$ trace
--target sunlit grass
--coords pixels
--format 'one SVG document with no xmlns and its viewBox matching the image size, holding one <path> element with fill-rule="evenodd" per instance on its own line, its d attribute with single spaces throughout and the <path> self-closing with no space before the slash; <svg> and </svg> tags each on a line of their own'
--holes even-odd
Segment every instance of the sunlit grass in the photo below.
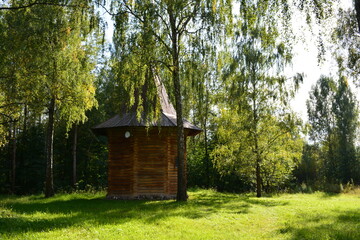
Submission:
<svg viewBox="0 0 360 240">
<path fill-rule="evenodd" d="M 189 194 L 189 201 L 185 203 L 180 203 L 173 201 L 127 201 L 105 200 L 105 193 L 87 194 L 63 194 L 47 199 L 42 196 L 28 196 L 24 197 L 6 196 L 0 196 L 0 239 L 360 239 L 360 195 L 356 193 L 351 194 L 329 195 L 324 193 L 304 194 L 286 194 L 258 199 L 252 195 L 219 193 L 209 190 L 191 190 Z"/>
</svg>

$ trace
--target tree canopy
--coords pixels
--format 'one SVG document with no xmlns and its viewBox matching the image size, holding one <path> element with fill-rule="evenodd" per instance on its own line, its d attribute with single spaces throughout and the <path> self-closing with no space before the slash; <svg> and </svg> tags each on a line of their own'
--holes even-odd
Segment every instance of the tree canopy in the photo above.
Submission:
<svg viewBox="0 0 360 240">
<path fill-rule="evenodd" d="M 160 79 L 175 106 L 177 118 L 177 139 L 178 187 L 177 200 L 185 202 L 187 185 L 195 185 L 229 191 L 255 191 L 259 198 L 263 193 L 292 187 L 304 181 L 322 189 L 328 184 L 360 183 L 359 148 L 357 144 L 358 118 L 358 104 L 352 88 L 352 81 L 358 86 L 359 62 L 359 1 L 355 1 L 352 9 L 343 9 L 339 1 L 322 0 L 318 1 L 302 0 L 287 1 L 175 0 L 116 1 L 50 0 L 5 0 L 0 2 L 0 192 L 23 193 L 45 189 L 45 196 L 50 197 L 58 190 L 106 186 L 106 140 L 91 133 L 91 127 L 125 110 L 136 112 L 137 118 L 148 117 L 145 121 L 157 120 L 161 111 L 154 77 Z M 300 72 L 288 74 L 294 55 L 299 50 L 294 48 L 298 30 L 293 27 L 295 13 L 303 14 L 306 24 L 314 31 L 319 31 L 317 44 L 320 58 L 329 44 L 337 64 L 336 75 L 323 75 L 313 87 L 307 101 L 308 123 L 301 121 L 290 104 L 306 76 Z M 114 25 L 113 40 L 108 51 L 104 49 L 103 14 L 110 14 Z M 203 134 L 185 143 L 183 118 L 187 118 L 205 130 Z M 336 19 L 334 26 L 327 28 L 326 21 Z"/>
</svg>

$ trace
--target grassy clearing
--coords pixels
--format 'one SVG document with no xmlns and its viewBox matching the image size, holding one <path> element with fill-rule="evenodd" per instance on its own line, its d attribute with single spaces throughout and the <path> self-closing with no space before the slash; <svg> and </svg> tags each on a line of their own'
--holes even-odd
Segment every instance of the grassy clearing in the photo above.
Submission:
<svg viewBox="0 0 360 240">
<path fill-rule="evenodd" d="M 258 199 L 251 195 L 224 194 L 208 190 L 191 190 L 189 194 L 189 201 L 185 203 L 178 203 L 174 201 L 120 201 L 104 199 L 106 193 L 58 195 L 47 200 L 41 196 L 28 196 L 24 197 L 8 196 L 0 196 L 0 239 L 316 239 L 360 239 L 360 194 L 351 194 L 329 195 L 323 193 L 305 194 L 286 194 Z"/>
</svg>

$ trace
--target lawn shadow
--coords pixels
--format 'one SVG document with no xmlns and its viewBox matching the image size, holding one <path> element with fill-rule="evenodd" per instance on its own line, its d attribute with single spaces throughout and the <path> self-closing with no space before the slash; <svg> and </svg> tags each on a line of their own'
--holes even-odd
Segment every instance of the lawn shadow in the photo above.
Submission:
<svg viewBox="0 0 360 240">
<path fill-rule="evenodd" d="M 337 197 L 341 194 L 340 193 L 330 192 L 323 192 L 321 196 L 321 198 L 326 199 L 330 198 Z"/>
<path fill-rule="evenodd" d="M 174 201 L 162 202 L 149 202 L 145 204 L 150 205 L 155 205 L 155 210 L 153 215 L 146 218 L 143 220 L 147 223 L 156 223 L 163 220 L 167 218 L 176 217 L 182 217 L 191 219 L 195 219 L 207 217 L 220 212 L 232 213 L 239 214 L 246 214 L 251 206 L 248 204 L 246 202 L 247 197 L 240 197 L 235 195 L 216 193 L 209 194 L 205 193 L 196 193 L 194 197 L 190 198 L 187 202 L 178 202 Z"/>
<path fill-rule="evenodd" d="M 300 239 L 310 239 L 314 240 L 327 239 L 360 240 L 360 212 L 356 211 L 348 211 L 346 212 L 336 212 L 337 216 L 333 219 L 333 222 L 329 223 L 329 217 L 325 215 L 309 218 L 305 218 L 295 224 L 291 225 L 287 224 L 284 228 L 280 229 L 281 234 L 287 233 L 291 235 L 291 239 L 295 240 Z"/>
<path fill-rule="evenodd" d="M 214 214 L 222 213 L 231 214 L 247 214 L 253 205 L 260 205 L 264 207 L 270 207 L 279 206 L 287 204 L 286 202 L 273 199 L 255 199 L 246 195 L 227 194 L 208 191 L 203 192 L 199 191 L 192 194 L 187 202 L 177 202 L 172 200 L 160 201 L 132 200 L 108 200 L 103 197 L 93 198 L 89 199 L 85 198 L 68 198 L 64 200 L 54 198 L 54 200 L 37 197 L 33 198 L 29 201 L 17 201 L 15 197 L 1 206 L 9 210 L 6 214 L 0 214 L 0 233 L 11 235 L 17 235 L 29 232 L 34 232 L 49 231 L 55 229 L 67 228 L 73 226 L 81 226 L 85 224 L 107 225 L 108 224 L 123 224 L 130 221 L 141 221 L 145 224 L 156 224 L 172 217 L 182 217 L 190 219 L 196 219 L 208 217 Z"/>
<path fill-rule="evenodd" d="M 8 234 L 11 236 L 28 232 L 42 232 L 69 227 L 69 226 L 73 225 L 73 221 L 68 217 L 57 217 L 49 219 L 31 219 L 17 215 L 8 218 L 0 217 L 0 239 L 2 234 Z"/>
<path fill-rule="evenodd" d="M 83 198 L 64 200 L 54 198 L 54 200 L 40 197 L 29 197 L 29 201 L 20 201 L 15 197 L 9 197 L 5 203 L 0 203 L 0 233 L 11 235 L 22 234 L 28 232 L 38 232 L 64 228 L 75 226 L 80 226 L 87 223 L 99 225 L 114 224 L 122 224 L 131 221 L 142 221 L 147 224 L 154 224 L 167 218 L 180 216 L 191 219 L 201 218 L 218 212 L 229 202 L 237 200 L 237 198 L 224 196 L 218 197 L 215 193 L 210 195 L 208 194 L 198 194 L 195 199 L 191 199 L 186 202 L 177 202 L 172 200 L 162 201 L 130 200 L 108 200 L 103 197 L 89 199 Z M 239 210 L 245 213 L 248 205 L 243 204 L 224 207 L 232 211 L 239 206 L 242 208 Z"/>
<path fill-rule="evenodd" d="M 260 198 L 256 199 L 252 198 L 248 198 L 246 201 L 247 203 L 255 205 L 260 205 L 266 207 L 270 207 L 285 206 L 289 204 L 289 202 L 288 201 L 280 200 L 276 201 L 270 198 L 270 201 L 269 198 Z"/>
</svg>

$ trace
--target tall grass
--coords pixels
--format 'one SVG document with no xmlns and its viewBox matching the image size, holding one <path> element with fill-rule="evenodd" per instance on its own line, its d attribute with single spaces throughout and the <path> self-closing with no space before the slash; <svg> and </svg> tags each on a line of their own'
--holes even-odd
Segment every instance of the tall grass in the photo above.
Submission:
<svg viewBox="0 0 360 240">
<path fill-rule="evenodd" d="M 9 196 L 0 196 L 0 239 L 316 239 L 360 239 L 360 194 L 351 194 L 329 195 L 324 193 L 304 194 L 288 194 L 266 197 L 258 199 L 252 195 L 219 193 L 214 191 L 197 189 L 189 192 L 189 201 L 182 203 L 171 201 L 129 201 L 105 200 L 105 193 L 63 194 L 47 199 L 40 195 L 23 197 Z"/>
</svg>

